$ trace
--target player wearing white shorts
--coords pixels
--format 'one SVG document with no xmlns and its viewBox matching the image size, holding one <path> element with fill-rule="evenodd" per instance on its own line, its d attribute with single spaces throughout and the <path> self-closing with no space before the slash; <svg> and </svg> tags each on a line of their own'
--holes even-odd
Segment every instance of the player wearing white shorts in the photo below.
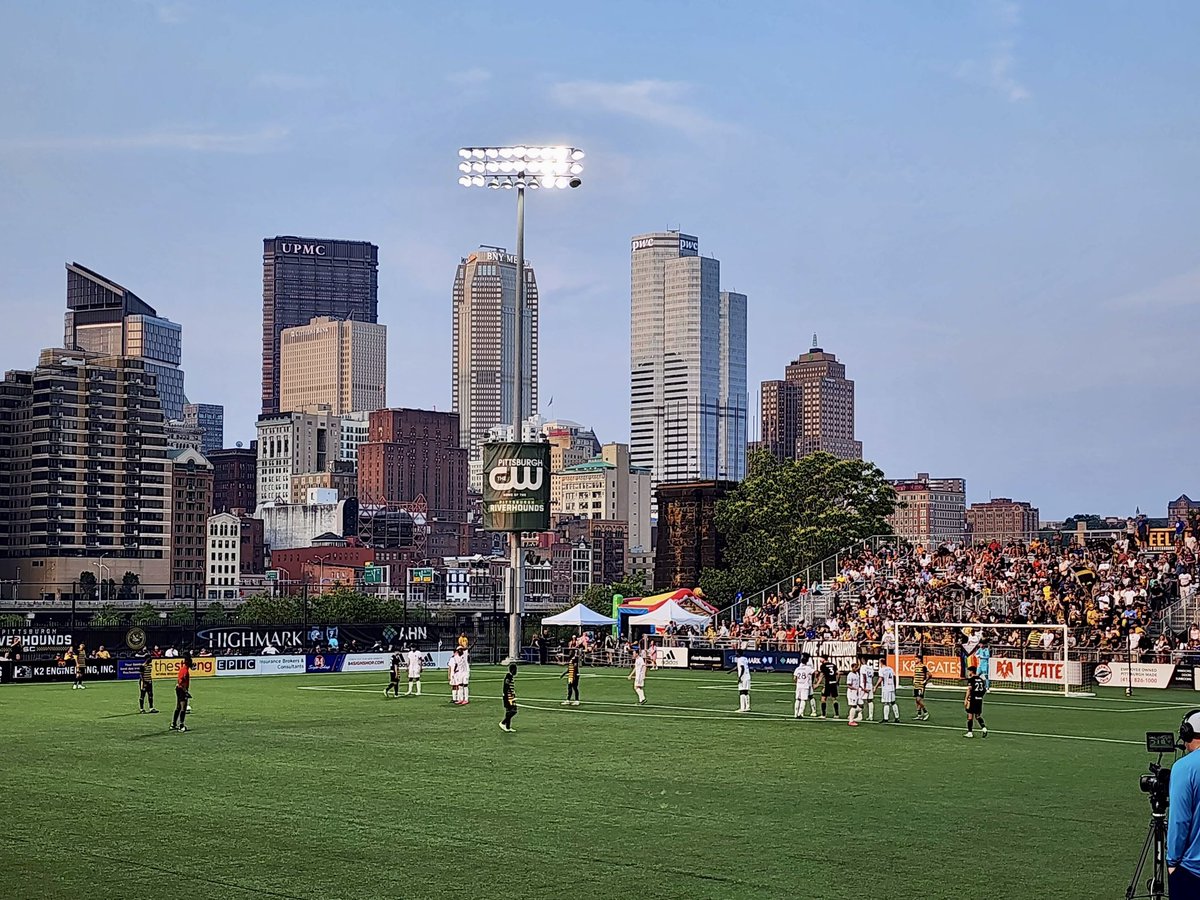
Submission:
<svg viewBox="0 0 1200 900">
<path fill-rule="evenodd" d="M 407 654 L 408 680 L 408 689 L 405 696 L 415 694 L 419 696 L 421 693 L 421 683 L 420 679 L 423 667 L 423 655 L 417 649 L 411 649 Z"/>
<path fill-rule="evenodd" d="M 804 718 L 804 709 L 806 701 L 810 706 L 810 713 L 815 717 L 817 713 L 815 697 L 813 695 L 813 680 L 815 669 L 811 662 L 811 656 L 807 653 L 801 653 L 800 662 L 793 672 L 793 677 L 795 684 L 795 718 Z"/>
<path fill-rule="evenodd" d="M 859 664 L 856 660 L 852 664 L 846 679 L 848 703 L 850 708 L 847 722 L 849 726 L 856 727 L 862 714 L 862 677 Z"/>
<path fill-rule="evenodd" d="M 889 723 L 889 712 L 894 713 L 895 722 L 900 723 L 900 713 L 896 697 L 897 679 L 895 670 L 885 661 L 878 667 L 878 672 L 883 710 L 883 723 Z"/>
<path fill-rule="evenodd" d="M 735 661 L 735 672 L 738 680 L 739 702 L 739 712 L 745 713 L 750 711 L 751 672 L 749 662 L 744 651 L 740 651 Z"/>
<path fill-rule="evenodd" d="M 469 648 L 460 648 L 461 655 L 460 668 L 460 701 L 461 705 L 467 705 L 469 702 L 469 685 L 470 671 Z"/>
<path fill-rule="evenodd" d="M 452 696 L 452 703 L 460 705 L 462 701 L 461 694 L 462 660 L 462 648 L 456 648 L 449 660 L 447 668 L 448 674 L 448 680 L 451 688 Z"/>
<path fill-rule="evenodd" d="M 874 722 L 875 693 L 877 674 L 877 664 L 871 660 L 867 660 L 860 669 L 861 681 L 861 699 L 867 710 L 866 720 Z"/>
<path fill-rule="evenodd" d="M 647 666 L 646 654 L 634 649 L 633 667 L 627 679 L 634 681 L 634 689 L 638 699 L 638 705 L 644 705 L 646 701 L 644 690 Z"/>
</svg>

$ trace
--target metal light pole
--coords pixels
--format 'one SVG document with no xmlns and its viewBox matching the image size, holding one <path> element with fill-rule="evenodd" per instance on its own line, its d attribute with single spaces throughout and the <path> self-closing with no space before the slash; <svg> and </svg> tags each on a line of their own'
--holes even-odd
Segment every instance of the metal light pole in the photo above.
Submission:
<svg viewBox="0 0 1200 900">
<path fill-rule="evenodd" d="M 514 443 L 522 440 L 523 413 L 525 280 L 524 233 L 525 189 L 559 189 L 580 187 L 584 151 L 564 146 L 538 147 L 514 146 L 510 147 L 477 147 L 460 149 L 459 184 L 465 187 L 488 187 L 494 189 L 517 189 L 517 230 L 516 253 L 517 289 L 511 421 Z M 520 661 L 524 582 L 521 536 L 520 532 L 509 532 L 510 572 L 508 662 Z"/>
</svg>

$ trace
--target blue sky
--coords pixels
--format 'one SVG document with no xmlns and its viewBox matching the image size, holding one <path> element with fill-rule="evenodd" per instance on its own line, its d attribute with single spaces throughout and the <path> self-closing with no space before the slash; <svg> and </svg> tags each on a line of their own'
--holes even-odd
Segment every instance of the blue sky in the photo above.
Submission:
<svg viewBox="0 0 1200 900">
<path fill-rule="evenodd" d="M 192 2 L 181 0 L 29 3 L 2 0 L 0 17 L 0 303 L 12 325 L 0 333 L 0 368 L 29 368 L 39 348 L 61 342 L 65 261 L 76 260 L 125 284 L 182 326 L 189 397 L 227 406 L 227 441 L 251 439 L 259 394 L 262 237 L 281 234 L 368 239 L 380 245 L 380 319 L 390 326 L 389 404 L 450 408 L 450 293 L 456 261 L 480 243 L 513 245 L 512 196 L 457 187 L 456 148 L 469 143 L 568 142 L 588 150 L 582 189 L 531 196 L 526 244 L 542 291 L 541 393 L 554 415 L 593 424 L 603 441 L 628 439 L 629 236 L 679 226 L 722 262 L 723 287 L 749 294 L 750 385 L 775 376 L 818 335 L 857 380 L 858 430 L 867 454 L 895 478 L 921 471 L 967 477 L 970 500 L 1004 495 L 1032 501 L 1048 519 L 1080 512 L 1164 514 L 1167 499 L 1200 489 L 1196 468 L 1200 275 L 1199 5 L 1184 3 L 641 3 L 561 4 L 508 15 L 503 4 Z"/>
</svg>

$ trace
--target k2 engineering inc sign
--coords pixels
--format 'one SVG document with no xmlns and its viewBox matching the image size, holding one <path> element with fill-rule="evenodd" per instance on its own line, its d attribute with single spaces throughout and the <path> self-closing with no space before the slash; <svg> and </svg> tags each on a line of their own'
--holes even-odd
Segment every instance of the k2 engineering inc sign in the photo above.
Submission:
<svg viewBox="0 0 1200 900">
<path fill-rule="evenodd" d="M 550 528 L 550 448 L 548 443 L 488 443 L 483 446 L 483 526 L 485 530 L 508 532 L 545 531 Z"/>
</svg>

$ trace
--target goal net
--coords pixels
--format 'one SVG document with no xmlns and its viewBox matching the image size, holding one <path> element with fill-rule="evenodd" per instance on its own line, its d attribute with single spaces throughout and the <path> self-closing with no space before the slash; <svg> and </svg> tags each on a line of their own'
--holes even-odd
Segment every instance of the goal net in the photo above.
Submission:
<svg viewBox="0 0 1200 900">
<path fill-rule="evenodd" d="M 887 651 L 891 663 L 904 682 L 911 682 L 916 656 L 922 654 L 931 677 L 929 688 L 963 689 L 967 667 L 975 664 L 993 691 L 1061 694 L 1065 696 L 1092 696 L 1085 688 L 1085 665 L 1071 652 L 1068 625 L 995 625 L 975 623 L 938 623 L 902 621 L 895 624 L 895 634 L 889 636 Z"/>
</svg>

